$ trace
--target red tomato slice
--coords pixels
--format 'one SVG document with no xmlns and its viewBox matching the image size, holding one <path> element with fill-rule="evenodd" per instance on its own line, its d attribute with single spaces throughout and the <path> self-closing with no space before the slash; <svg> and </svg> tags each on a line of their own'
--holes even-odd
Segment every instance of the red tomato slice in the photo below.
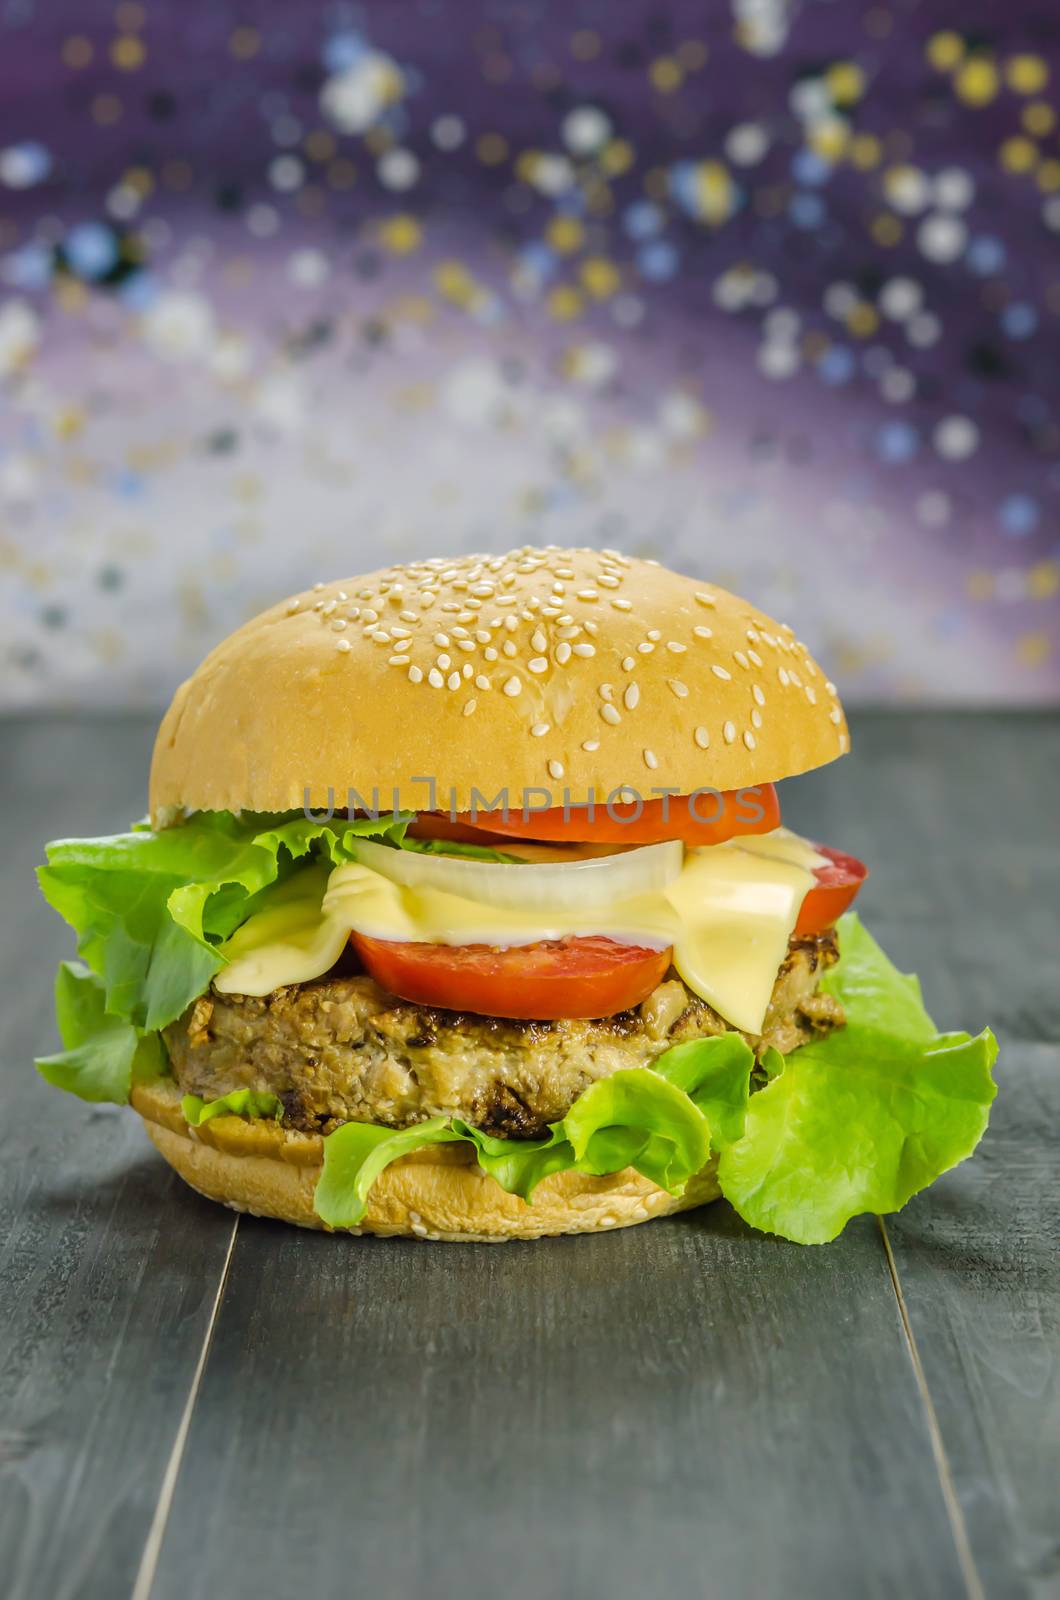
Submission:
<svg viewBox="0 0 1060 1600">
<path fill-rule="evenodd" d="M 450 946 L 426 943 L 387 941 L 352 933 L 350 939 L 365 968 L 382 988 L 415 1004 L 501 1017 L 541 1020 L 606 1017 L 638 1005 L 661 982 L 670 964 L 672 951 L 624 945 L 602 936 L 576 937 L 504 949 L 481 945 Z"/>
<path fill-rule="evenodd" d="M 636 802 L 611 805 L 612 816 L 602 801 L 596 804 L 592 821 L 585 806 L 571 806 L 566 817 L 563 806 L 524 814 L 520 808 L 512 806 L 506 821 L 502 812 L 457 813 L 456 823 L 497 834 L 536 840 L 602 842 L 630 845 L 679 840 L 689 845 L 712 845 L 742 834 L 760 834 L 772 831 L 780 822 L 780 808 L 774 784 L 765 784 L 733 791 L 703 791 L 700 795 L 663 797 L 645 801 L 638 816 Z"/>
<path fill-rule="evenodd" d="M 807 893 L 802 905 L 793 936 L 806 936 L 818 933 L 832 926 L 853 901 L 868 874 L 868 868 L 857 858 L 821 845 L 814 845 L 817 851 L 828 858 L 829 865 L 815 869 L 816 886 Z"/>
</svg>

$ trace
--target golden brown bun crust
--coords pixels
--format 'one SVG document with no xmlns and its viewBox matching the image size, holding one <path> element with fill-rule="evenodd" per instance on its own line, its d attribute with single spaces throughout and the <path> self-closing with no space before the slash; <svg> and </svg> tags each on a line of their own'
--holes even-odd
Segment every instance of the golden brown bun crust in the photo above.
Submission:
<svg viewBox="0 0 1060 1600">
<path fill-rule="evenodd" d="M 322 1168 L 322 1138 L 284 1130 L 272 1122 L 219 1117 L 197 1129 L 189 1128 L 180 1112 L 181 1092 L 170 1082 L 162 1080 L 133 1088 L 132 1101 L 158 1151 L 195 1190 L 232 1208 L 326 1231 L 421 1237 L 434 1240 L 499 1242 L 508 1239 L 611 1230 L 703 1204 L 719 1196 L 713 1161 L 690 1182 L 683 1196 L 676 1200 L 631 1169 L 598 1179 L 570 1172 L 550 1175 L 538 1187 L 530 1204 L 507 1192 L 477 1167 L 467 1146 L 438 1146 L 403 1157 L 384 1170 L 373 1186 L 366 1215 L 358 1228 L 329 1230 L 313 1210 L 313 1193 Z"/>
<path fill-rule="evenodd" d="M 507 555 L 410 564 L 326 585 L 265 611 L 218 646 L 176 694 L 159 730 L 151 771 L 150 806 L 157 826 L 175 820 L 186 810 L 287 810 L 302 807 L 307 785 L 314 805 L 325 805 L 329 786 L 341 808 L 352 785 L 368 802 L 377 786 L 383 806 L 429 809 L 424 775 L 438 780 L 438 807 L 468 808 L 473 787 L 489 799 L 505 788 L 517 807 L 525 787 L 544 786 L 561 805 L 565 786 L 575 801 L 630 785 L 647 799 L 653 787 L 729 790 L 775 780 L 825 764 L 850 748 L 846 724 L 834 689 L 790 629 L 721 589 L 615 553 L 525 547 Z"/>
</svg>

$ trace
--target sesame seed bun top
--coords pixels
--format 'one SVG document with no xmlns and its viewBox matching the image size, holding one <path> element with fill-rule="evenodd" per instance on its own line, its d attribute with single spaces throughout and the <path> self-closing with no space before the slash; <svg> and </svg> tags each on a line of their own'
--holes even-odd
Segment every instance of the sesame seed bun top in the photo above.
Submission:
<svg viewBox="0 0 1060 1600">
<path fill-rule="evenodd" d="M 320 586 L 265 611 L 221 643 L 178 690 L 158 732 L 151 772 L 150 805 L 157 826 L 193 810 L 283 811 L 311 804 L 345 806 L 351 785 L 369 804 L 375 787 L 383 807 L 429 809 L 428 776 L 437 780 L 436 807 L 469 808 L 473 788 L 489 800 L 505 789 L 512 807 L 521 806 L 523 788 L 550 789 L 555 804 L 605 797 L 625 785 L 648 799 L 653 788 L 726 790 L 777 780 L 827 763 L 850 748 L 838 695 L 793 632 L 727 591 L 612 551 L 524 547 L 503 555 L 432 559 Z"/>
</svg>

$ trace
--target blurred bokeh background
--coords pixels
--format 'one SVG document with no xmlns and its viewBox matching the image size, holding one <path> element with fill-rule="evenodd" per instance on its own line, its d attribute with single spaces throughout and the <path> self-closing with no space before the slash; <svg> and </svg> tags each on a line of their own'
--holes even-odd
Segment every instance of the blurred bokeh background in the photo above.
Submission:
<svg viewBox="0 0 1060 1600">
<path fill-rule="evenodd" d="M 853 701 L 1048 703 L 1060 692 L 1060 10 L 1054 0 L 694 0 L 379 0 L 370 4 L 277 0 L 0 0 L 0 703 L 9 706 L 156 704 L 228 629 L 285 592 L 406 557 L 534 543 L 598 543 L 653 557 L 735 588 L 796 624 Z"/>
</svg>

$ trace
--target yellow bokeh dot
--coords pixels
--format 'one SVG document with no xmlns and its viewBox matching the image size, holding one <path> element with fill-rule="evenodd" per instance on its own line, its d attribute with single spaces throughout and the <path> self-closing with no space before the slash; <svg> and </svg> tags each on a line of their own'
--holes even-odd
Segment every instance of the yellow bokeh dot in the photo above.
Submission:
<svg viewBox="0 0 1060 1600">
<path fill-rule="evenodd" d="M 1042 57 L 1031 54 L 1018 54 L 1008 58 L 1005 64 L 1005 78 L 1009 87 L 1019 94 L 1037 94 L 1043 90 L 1049 79 L 1049 68 L 1047 63 Z"/>
<path fill-rule="evenodd" d="M 234 29 L 229 39 L 229 51 L 236 59 L 243 60 L 250 59 L 257 55 L 261 47 L 261 36 L 259 30 L 247 24 Z"/>
<path fill-rule="evenodd" d="M 1050 635 L 1043 630 L 1039 630 L 1022 634 L 1017 642 L 1016 651 L 1019 660 L 1023 665 L 1034 667 L 1043 665 L 1051 656 L 1053 647 Z"/>
<path fill-rule="evenodd" d="M 684 76 L 683 71 L 678 61 L 672 57 L 660 57 L 653 62 L 649 70 L 649 78 L 656 91 L 665 94 L 673 93 L 680 87 Z"/>
<path fill-rule="evenodd" d="M 874 307 L 866 302 L 860 302 L 851 308 L 845 319 L 848 330 L 855 338 L 867 338 L 877 331 L 879 324 L 879 317 Z"/>
<path fill-rule="evenodd" d="M 1022 125 L 1029 134 L 1039 137 L 1047 136 L 1056 126 L 1056 113 L 1050 105 L 1043 101 L 1035 101 L 1028 104 L 1023 110 L 1021 118 Z"/>
<path fill-rule="evenodd" d="M 593 298 L 605 299 L 617 292 L 621 285 L 621 275 L 616 265 L 608 259 L 601 257 L 589 257 L 581 264 L 579 275 L 581 281 L 587 291 Z"/>
<path fill-rule="evenodd" d="M 433 274 L 434 283 L 439 293 L 448 300 L 459 305 L 469 305 L 477 295 L 477 286 L 472 276 L 462 264 L 451 260 L 438 262 Z"/>
<path fill-rule="evenodd" d="M 979 601 L 986 601 L 993 597 L 994 589 L 994 577 L 990 571 L 983 569 L 973 569 L 968 574 L 966 580 L 966 590 L 971 599 Z"/>
<path fill-rule="evenodd" d="M 825 82 L 835 104 L 844 105 L 855 103 L 864 93 L 865 83 L 863 71 L 855 62 L 839 61 L 830 66 L 825 73 Z"/>
<path fill-rule="evenodd" d="M 572 56 L 576 59 L 582 61 L 594 60 L 599 54 L 601 49 L 601 40 L 599 34 L 589 29 L 578 30 L 572 37 L 570 47 Z"/>
<path fill-rule="evenodd" d="M 336 190 L 341 191 L 350 189 L 356 183 L 357 171 L 355 165 L 349 158 L 340 156 L 330 163 L 326 170 L 326 178 L 329 186 Z"/>
<path fill-rule="evenodd" d="M 75 69 L 85 68 L 92 61 L 94 52 L 92 44 L 85 36 L 75 35 L 65 39 L 62 49 L 62 59 L 65 65 Z"/>
<path fill-rule="evenodd" d="M 956 32 L 946 30 L 935 33 L 929 40 L 926 47 L 926 55 L 930 65 L 941 71 L 949 71 L 955 68 L 963 59 L 965 52 L 964 42 Z"/>
<path fill-rule="evenodd" d="M 634 149 L 626 139 L 611 139 L 604 147 L 598 158 L 601 169 L 610 176 L 619 176 L 628 171 L 633 164 L 635 157 Z"/>
<path fill-rule="evenodd" d="M 545 238 L 550 247 L 561 254 L 569 254 L 578 250 L 584 242 L 584 229 L 580 220 L 574 217 L 561 215 L 552 218 L 547 225 L 545 231 Z"/>
<path fill-rule="evenodd" d="M 1051 158 L 1041 162 L 1035 175 L 1038 186 L 1044 193 L 1053 193 L 1060 190 L 1060 160 Z"/>
<path fill-rule="evenodd" d="M 897 217 L 890 213 L 881 213 L 872 219 L 870 230 L 875 241 L 881 245 L 888 248 L 895 246 L 901 241 L 904 232 L 903 225 Z"/>
<path fill-rule="evenodd" d="M 955 91 L 960 99 L 970 106 L 977 107 L 985 106 L 993 101 L 999 92 L 1000 82 L 996 66 L 990 58 L 983 56 L 976 56 L 966 60 L 957 73 L 954 82 Z"/>
<path fill-rule="evenodd" d="M 494 132 L 484 134 L 478 138 L 475 147 L 477 157 L 484 164 L 490 166 L 500 165 L 507 157 L 509 150 L 508 142 L 503 136 Z"/>
<path fill-rule="evenodd" d="M 139 166 L 126 169 L 122 176 L 121 183 L 142 197 L 148 196 L 153 190 L 155 185 L 153 176 L 147 168 Z"/>
<path fill-rule="evenodd" d="M 379 229 L 380 243 L 393 254 L 402 255 L 410 254 L 419 248 L 422 242 L 422 228 L 417 218 L 408 214 L 400 214 L 387 219 L 381 223 Z"/>
<path fill-rule="evenodd" d="M 703 41 L 698 39 L 689 39 L 681 42 L 675 53 L 677 61 L 685 71 L 690 72 L 701 70 L 705 65 L 708 59 L 709 53 L 707 44 Z"/>
<path fill-rule="evenodd" d="M 1021 136 L 1013 136 L 1003 142 L 999 151 L 999 159 L 1005 171 L 1020 174 L 1032 171 L 1037 162 L 1039 154 L 1037 146 L 1028 138 Z"/>
<path fill-rule="evenodd" d="M 120 101 L 116 96 L 109 94 L 102 94 L 95 97 L 91 104 L 91 114 L 94 121 L 103 126 L 113 125 L 121 118 L 123 109 Z"/>
<path fill-rule="evenodd" d="M 849 154 L 851 162 L 859 169 L 866 170 L 876 167 L 881 161 L 883 152 L 880 140 L 872 134 L 862 133 L 854 136 L 850 143 Z"/>
<path fill-rule="evenodd" d="M 1045 560 L 1030 568 L 1027 574 L 1027 593 L 1034 599 L 1049 599 L 1060 592 L 1060 563 L 1053 560 Z"/>
<path fill-rule="evenodd" d="M 582 296 L 577 289 L 569 285 L 561 285 L 551 290 L 545 302 L 548 313 L 556 320 L 567 321 L 576 318 L 581 312 L 583 308 Z"/>
<path fill-rule="evenodd" d="M 813 151 L 827 161 L 837 161 L 844 155 L 850 140 L 850 131 L 848 123 L 840 117 L 829 117 L 812 125 L 807 134 L 807 141 Z"/>
<path fill-rule="evenodd" d="M 121 70 L 135 70 L 143 64 L 146 54 L 142 41 L 133 34 L 122 34 L 112 42 L 110 53 L 113 64 Z"/>
<path fill-rule="evenodd" d="M 335 153 L 336 147 L 336 141 L 333 134 L 325 129 L 314 129 L 306 137 L 304 141 L 304 150 L 311 160 L 322 162 L 330 160 Z"/>
</svg>

